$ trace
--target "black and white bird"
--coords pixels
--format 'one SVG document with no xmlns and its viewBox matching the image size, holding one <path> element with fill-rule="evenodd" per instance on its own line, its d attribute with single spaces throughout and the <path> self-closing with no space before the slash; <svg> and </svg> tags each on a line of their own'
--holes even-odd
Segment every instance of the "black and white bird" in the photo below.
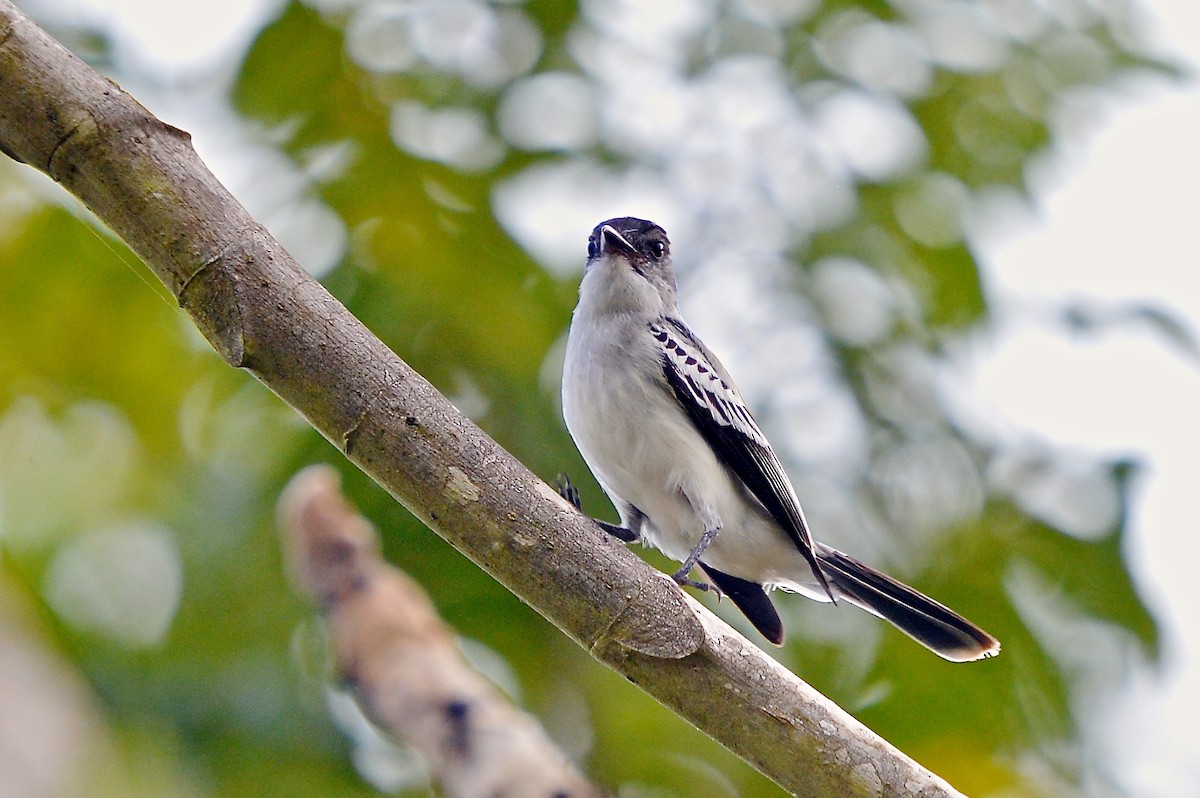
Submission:
<svg viewBox="0 0 1200 798">
<path fill-rule="evenodd" d="M 881 617 L 947 660 L 968 661 L 996 655 L 1001 647 L 995 638 L 938 602 L 831 547 L 814 540 L 788 476 L 725 368 L 680 317 L 669 239 L 661 226 L 637 218 L 614 218 L 597 225 L 588 241 L 588 258 L 568 336 L 562 386 L 564 415 L 569 431 L 590 468 L 618 510 L 622 525 L 601 524 L 624 541 L 642 540 L 682 564 L 674 576 L 677 583 L 718 590 L 729 597 L 768 640 L 781 644 L 784 628 L 765 588 L 783 588 L 822 602 L 843 599 Z M 698 565 L 713 585 L 689 579 Z"/>
</svg>

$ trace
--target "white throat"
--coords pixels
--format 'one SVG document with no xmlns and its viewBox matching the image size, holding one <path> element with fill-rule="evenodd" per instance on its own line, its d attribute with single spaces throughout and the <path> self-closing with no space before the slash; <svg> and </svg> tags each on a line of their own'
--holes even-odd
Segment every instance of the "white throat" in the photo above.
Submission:
<svg viewBox="0 0 1200 798">
<path fill-rule="evenodd" d="M 667 310 L 657 288 L 648 280 L 636 272 L 622 257 L 611 255 L 598 258 L 590 262 L 580 285 L 580 300 L 575 313 L 586 316 L 623 315 L 643 315 L 653 318 L 663 315 Z"/>
</svg>

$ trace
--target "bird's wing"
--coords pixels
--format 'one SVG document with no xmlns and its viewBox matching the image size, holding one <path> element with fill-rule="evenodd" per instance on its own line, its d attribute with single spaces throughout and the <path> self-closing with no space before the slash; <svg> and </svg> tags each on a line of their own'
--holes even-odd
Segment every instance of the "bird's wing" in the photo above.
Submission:
<svg viewBox="0 0 1200 798">
<path fill-rule="evenodd" d="M 818 581 L 830 598 L 834 598 L 814 552 L 814 544 L 798 500 L 781 463 L 747 408 L 740 394 L 723 366 L 693 334 L 678 320 L 666 317 L 650 323 L 649 329 L 660 350 L 665 378 L 682 407 L 721 462 L 725 463 L 790 536 L 809 563 Z"/>
</svg>

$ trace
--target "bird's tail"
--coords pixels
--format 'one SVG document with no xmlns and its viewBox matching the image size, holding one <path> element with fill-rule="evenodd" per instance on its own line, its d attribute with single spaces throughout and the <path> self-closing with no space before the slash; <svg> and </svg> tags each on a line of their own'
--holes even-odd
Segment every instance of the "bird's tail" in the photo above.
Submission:
<svg viewBox="0 0 1200 798">
<path fill-rule="evenodd" d="M 971 661 L 999 654 L 1000 644 L 997 639 L 948 608 L 908 586 L 838 551 L 823 545 L 818 545 L 817 556 L 828 579 L 839 596 L 885 619 L 909 636 L 945 659 L 956 662 Z"/>
</svg>

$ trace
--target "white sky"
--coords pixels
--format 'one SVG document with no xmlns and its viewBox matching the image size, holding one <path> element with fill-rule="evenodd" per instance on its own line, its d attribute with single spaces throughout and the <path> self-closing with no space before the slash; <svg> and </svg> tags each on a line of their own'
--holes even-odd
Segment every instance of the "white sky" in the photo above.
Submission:
<svg viewBox="0 0 1200 798">
<path fill-rule="evenodd" d="M 986 345 L 973 369 L 973 389 L 1009 420 L 1060 444 L 1097 454 L 1133 456 L 1147 465 L 1132 510 L 1131 555 L 1139 585 L 1165 624 L 1168 664 L 1164 680 L 1133 686 L 1108 726 L 1115 731 L 1105 753 L 1119 761 L 1120 779 L 1135 795 L 1200 795 L 1200 738 L 1193 725 L 1200 708 L 1200 532 L 1192 503 L 1200 476 L 1200 365 L 1146 327 L 1122 326 L 1096 336 L 1074 337 L 1035 318 L 1028 309 L 1070 298 L 1117 304 L 1137 300 L 1168 309 L 1186 322 L 1192 334 L 1200 334 L 1200 87 L 1193 81 L 1176 88 L 1143 89 L 1111 100 L 1087 143 L 1053 164 L 1042 183 L 1037 217 L 984 237 L 983 258 L 988 285 L 1008 323 L 997 339 Z M 154 0 L 31 0 L 26 6 L 42 20 L 59 13 L 84 18 L 117 34 L 118 58 L 134 58 L 167 82 L 238 48 L 279 0 L 209 0 L 203 4 Z M 1161 21 L 1157 31 L 1168 53 L 1175 53 L 1200 73 L 1200 0 L 1141 0 L 1141 5 Z"/>
</svg>

